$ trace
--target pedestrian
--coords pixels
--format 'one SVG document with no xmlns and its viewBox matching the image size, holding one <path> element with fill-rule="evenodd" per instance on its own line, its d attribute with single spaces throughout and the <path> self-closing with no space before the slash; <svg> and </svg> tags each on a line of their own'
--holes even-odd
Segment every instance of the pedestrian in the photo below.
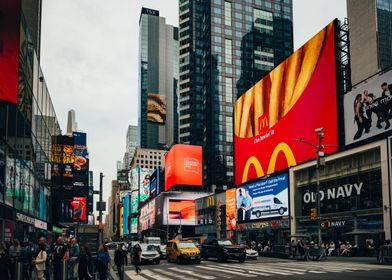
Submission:
<svg viewBox="0 0 392 280">
<path fill-rule="evenodd" d="M 102 244 L 101 246 L 100 244 L 99 250 L 97 254 L 97 266 L 100 280 L 107 280 L 107 274 L 109 269 L 110 271 L 110 259 L 106 246 Z"/>
<path fill-rule="evenodd" d="M 12 244 L 9 249 L 10 264 L 9 268 L 11 277 L 11 279 L 15 279 L 15 272 L 17 263 L 18 263 L 21 252 L 21 247 L 18 239 L 13 239 L 12 242 Z"/>
<path fill-rule="evenodd" d="M 89 249 L 86 245 L 82 245 L 80 248 L 80 252 L 78 262 L 78 272 L 79 280 L 90 280 L 93 278 L 92 267 L 92 257 L 90 253 Z"/>
<path fill-rule="evenodd" d="M 296 245 L 295 240 L 292 240 L 291 243 L 291 253 L 293 260 L 296 256 L 297 250 L 297 243 Z"/>
<path fill-rule="evenodd" d="M 78 260 L 80 252 L 80 248 L 76 238 L 75 237 L 71 239 L 71 246 L 69 256 L 71 279 L 71 280 L 76 279 L 77 279 L 78 275 Z"/>
<path fill-rule="evenodd" d="M 47 255 L 45 245 L 40 243 L 38 253 L 35 260 L 33 260 L 33 262 L 35 265 L 37 273 L 37 276 L 38 280 L 44 280 L 45 278 L 46 265 L 45 264 L 47 259 Z"/>
<path fill-rule="evenodd" d="M 9 267 L 10 261 L 7 249 L 6 250 L 6 246 L 3 241 L 0 244 L 0 271 L 1 279 L 5 280 L 9 280 L 10 279 L 9 274 Z"/>
<path fill-rule="evenodd" d="M 30 270 L 31 266 L 32 260 L 33 259 L 34 249 L 31 247 L 29 242 L 26 242 L 21 245 L 22 249 L 20 255 L 20 261 L 22 262 L 23 268 L 23 275 L 22 279 L 24 280 L 28 280 L 32 278 L 31 269 Z"/>
<path fill-rule="evenodd" d="M 138 275 L 141 271 L 139 265 L 141 262 L 141 255 L 142 251 L 141 247 L 139 243 L 136 243 L 133 248 L 132 251 L 132 261 L 134 265 L 135 269 L 135 271 Z"/>
<path fill-rule="evenodd" d="M 39 238 L 38 245 L 38 249 L 41 244 L 45 249 L 45 251 L 47 255 L 45 263 L 45 278 L 46 280 L 50 280 L 50 258 L 51 252 L 50 247 L 47 243 L 46 237 L 42 236 Z M 39 252 L 39 248 L 37 252 L 36 251 L 37 255 Z"/>
<path fill-rule="evenodd" d="M 52 252 L 53 252 L 52 256 L 53 266 L 53 272 L 54 280 L 61 280 L 62 278 L 61 266 L 68 248 L 64 245 L 63 239 L 61 236 L 57 238 L 57 242 L 53 247 Z"/>
<path fill-rule="evenodd" d="M 127 256 L 127 252 L 122 249 L 122 245 L 120 244 L 119 243 L 115 252 L 114 259 L 115 264 L 117 268 L 118 276 L 119 274 L 119 279 L 122 280 L 124 279 L 124 265 L 128 265 Z"/>
</svg>

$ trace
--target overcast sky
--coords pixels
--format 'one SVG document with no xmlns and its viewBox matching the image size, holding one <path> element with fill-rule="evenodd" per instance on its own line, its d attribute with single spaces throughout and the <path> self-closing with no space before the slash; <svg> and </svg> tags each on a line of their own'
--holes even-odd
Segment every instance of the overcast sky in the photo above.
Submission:
<svg viewBox="0 0 392 280">
<path fill-rule="evenodd" d="M 167 24 L 178 25 L 178 0 L 44 0 L 42 15 L 41 64 L 61 127 L 65 132 L 67 112 L 70 108 L 75 110 L 79 129 L 87 133 L 90 156 L 90 167 L 94 172 L 94 183 L 96 190 L 99 185 L 98 172 L 104 172 L 104 199 L 110 196 L 111 180 L 116 178 L 116 160 L 122 160 L 125 149 L 126 131 L 129 124 L 137 125 L 138 55 L 138 22 L 142 6 L 161 11 L 159 16 L 166 17 Z M 296 49 L 336 17 L 342 20 L 346 15 L 346 0 L 293 0 L 294 16 L 294 43 Z"/>
</svg>

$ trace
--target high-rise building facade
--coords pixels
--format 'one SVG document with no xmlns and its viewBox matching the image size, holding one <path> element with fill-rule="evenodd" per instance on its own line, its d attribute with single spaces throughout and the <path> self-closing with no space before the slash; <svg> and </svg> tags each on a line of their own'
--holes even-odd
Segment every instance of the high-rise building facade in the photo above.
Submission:
<svg viewBox="0 0 392 280">
<path fill-rule="evenodd" d="M 243 93 L 261 78 L 293 52 L 292 0 L 263 1 L 259 0 L 212 0 L 207 2 L 199 0 L 179 0 L 179 135 L 181 143 L 200 145 L 204 146 L 204 184 L 209 188 L 214 185 L 219 189 L 233 184 L 233 104 L 237 97 Z"/>
<path fill-rule="evenodd" d="M 389 67 L 392 65 L 392 0 L 365 0 L 361 1 L 347 0 L 347 13 L 349 21 L 349 29 L 351 65 L 351 76 L 352 84 L 354 85 L 362 81 L 376 73 Z"/>
<path fill-rule="evenodd" d="M 165 23 L 165 18 L 159 16 L 159 11 L 145 8 L 142 8 L 139 23 L 139 102 L 138 106 L 139 110 L 138 117 L 138 143 L 140 147 L 145 148 L 159 149 L 167 147 L 178 142 L 178 125 L 177 102 L 178 72 L 178 28 Z"/>
<path fill-rule="evenodd" d="M 133 125 L 129 125 L 128 128 L 126 138 L 126 151 L 124 155 L 123 161 L 124 167 L 125 169 L 129 169 L 129 166 L 134 156 L 137 145 L 138 127 Z"/>
</svg>

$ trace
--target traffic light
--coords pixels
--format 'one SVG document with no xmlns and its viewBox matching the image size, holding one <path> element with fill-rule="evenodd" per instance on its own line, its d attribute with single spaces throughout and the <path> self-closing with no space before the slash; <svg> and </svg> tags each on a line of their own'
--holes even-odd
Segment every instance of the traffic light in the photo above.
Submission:
<svg viewBox="0 0 392 280">
<path fill-rule="evenodd" d="M 317 208 L 311 208 L 310 215 L 310 219 L 313 220 L 317 219 Z"/>
</svg>

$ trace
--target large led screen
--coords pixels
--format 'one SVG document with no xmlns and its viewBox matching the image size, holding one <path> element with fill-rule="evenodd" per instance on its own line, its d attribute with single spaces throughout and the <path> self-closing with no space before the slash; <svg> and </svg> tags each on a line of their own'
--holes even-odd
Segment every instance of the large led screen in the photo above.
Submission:
<svg viewBox="0 0 392 280">
<path fill-rule="evenodd" d="M 251 179 L 258 178 L 314 158 L 316 154 L 314 147 L 301 142 L 301 138 L 317 144 L 318 139 L 315 129 L 323 127 L 325 135 L 324 142 L 329 144 L 324 153 L 336 152 L 338 143 L 336 70 L 335 55 L 335 37 L 334 22 L 332 22 L 251 88 L 236 101 L 234 111 L 234 130 L 235 182 L 236 186 Z"/>
<path fill-rule="evenodd" d="M 231 231 L 232 230 L 236 230 L 236 214 L 237 210 L 236 205 L 236 189 L 231 189 L 226 191 L 226 220 L 227 230 Z"/>
<path fill-rule="evenodd" d="M 140 230 L 143 231 L 154 227 L 155 223 L 155 201 L 154 199 L 152 200 L 141 208 L 140 210 L 139 225 Z"/>
<path fill-rule="evenodd" d="M 285 216 L 288 216 L 289 210 L 288 202 L 289 198 L 288 193 L 288 174 L 284 174 L 273 177 L 246 184 L 236 189 L 237 221 L 241 223 L 253 220 L 268 218 L 273 218 Z"/>
<path fill-rule="evenodd" d="M 140 203 L 146 201 L 150 196 L 150 175 L 153 171 L 154 170 L 144 168 L 140 168 L 139 171 L 139 181 L 140 199 Z"/>
<path fill-rule="evenodd" d="M 88 153 L 86 141 L 86 133 L 77 132 L 73 132 L 74 146 L 74 160 L 73 164 L 74 174 L 74 186 L 87 186 L 88 182 Z"/>
<path fill-rule="evenodd" d="M 129 223 L 130 205 L 130 195 L 128 194 L 126 194 L 123 200 L 123 233 L 124 235 L 128 235 L 129 233 Z"/>
<path fill-rule="evenodd" d="M 192 224 L 196 222 L 195 200 L 172 200 L 170 199 L 168 204 L 169 208 L 169 220 L 180 220 L 186 224 L 188 223 L 186 222 L 191 222 Z"/>
<path fill-rule="evenodd" d="M 16 104 L 18 103 L 18 81 L 19 59 L 20 35 L 21 2 L 20 0 L 1 0 L 0 3 L 0 100 L 4 100 Z"/>
<path fill-rule="evenodd" d="M 381 75 L 379 75 L 369 80 L 351 91 L 344 96 L 345 134 L 345 141 L 346 145 L 354 143 L 380 134 L 392 130 L 391 121 L 392 116 L 391 112 L 392 98 L 392 70 Z"/>
<path fill-rule="evenodd" d="M 147 116 L 147 120 L 151 122 L 161 123 L 165 123 L 166 119 L 166 96 L 155 93 L 148 93 L 147 100 L 147 105 L 148 109 Z"/>
<path fill-rule="evenodd" d="M 166 191 L 176 185 L 202 186 L 202 171 L 203 167 L 202 158 L 202 147 L 193 145 L 175 144 L 165 156 L 165 189 Z"/>
<path fill-rule="evenodd" d="M 71 203 L 71 204 L 73 208 L 73 220 L 76 221 L 81 222 L 85 222 L 87 218 L 86 207 L 87 209 L 87 198 L 85 197 L 74 197 L 72 202 Z"/>
</svg>

